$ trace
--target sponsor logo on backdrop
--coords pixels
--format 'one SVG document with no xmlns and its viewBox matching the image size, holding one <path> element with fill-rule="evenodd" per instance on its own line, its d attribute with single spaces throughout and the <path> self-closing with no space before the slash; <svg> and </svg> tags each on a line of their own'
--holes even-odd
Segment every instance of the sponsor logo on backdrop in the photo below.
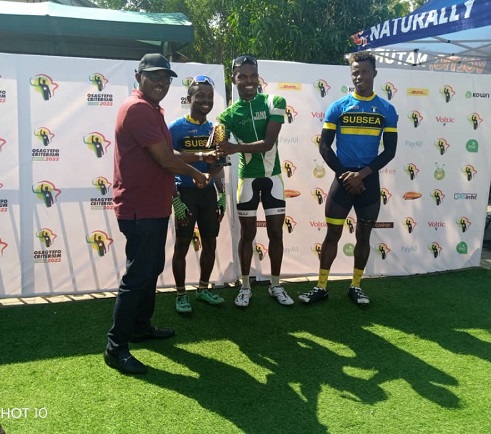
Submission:
<svg viewBox="0 0 491 434">
<path fill-rule="evenodd" d="M 433 242 L 428 245 L 428 249 L 432 254 L 434 258 L 438 258 L 441 255 L 442 249 L 438 242 Z"/>
<path fill-rule="evenodd" d="M 479 113 L 474 112 L 469 115 L 468 118 L 467 118 L 472 125 L 474 130 L 477 130 L 482 122 L 483 120 Z"/>
<path fill-rule="evenodd" d="M 477 171 L 474 167 L 473 165 L 467 164 L 462 169 L 462 171 L 466 177 L 467 181 L 472 181 L 472 180 L 478 172 Z"/>
<path fill-rule="evenodd" d="M 324 166 L 324 162 L 319 163 L 317 160 L 314 160 L 313 176 L 316 178 L 323 178 L 326 174 L 326 170 Z"/>
<path fill-rule="evenodd" d="M 319 231 L 322 229 L 327 227 L 327 223 L 324 221 L 310 221 L 309 223 L 311 227 L 312 227 L 318 230 Z"/>
<path fill-rule="evenodd" d="M 290 247 L 285 247 L 283 248 L 284 254 L 289 255 L 294 254 L 298 254 L 299 252 L 299 247 L 297 246 L 294 246 Z"/>
<path fill-rule="evenodd" d="M 286 189 L 284 190 L 285 198 L 292 198 L 300 196 L 301 193 L 298 191 L 296 190 Z"/>
<path fill-rule="evenodd" d="M 392 195 L 388 189 L 383 187 L 383 188 L 380 189 L 380 193 L 382 204 L 383 205 L 387 205 Z"/>
<path fill-rule="evenodd" d="M 313 83 L 314 89 L 315 87 L 318 91 L 320 96 L 323 98 L 328 95 L 329 91 L 331 87 L 326 81 L 322 79 L 318 79 Z"/>
<path fill-rule="evenodd" d="M 0 152 L 1 152 L 3 147 L 6 143 L 6 140 L 1 137 L 0 138 Z"/>
<path fill-rule="evenodd" d="M 440 93 L 444 98 L 445 102 L 448 103 L 452 100 L 456 92 L 454 90 L 451 85 L 445 85 L 441 88 L 440 89 Z"/>
<path fill-rule="evenodd" d="M 50 248 L 54 243 L 57 236 L 50 228 L 41 228 L 36 234 L 37 238 L 39 238 L 44 248 Z"/>
<path fill-rule="evenodd" d="M 412 123 L 412 126 L 413 124 L 414 128 L 418 128 L 421 124 L 423 122 L 423 118 L 422 114 L 418 111 L 416 110 L 412 110 L 408 115 L 408 117 Z"/>
<path fill-rule="evenodd" d="M 45 74 L 38 74 L 30 78 L 30 85 L 34 87 L 35 91 L 40 94 L 41 98 L 45 101 L 52 99 L 55 95 L 55 93 L 59 86 L 51 77 Z"/>
<path fill-rule="evenodd" d="M 4 252 L 8 246 L 8 245 L 5 241 L 4 242 L 0 236 L 0 257 L 2 257 L 4 253 Z"/>
<path fill-rule="evenodd" d="M 448 125 L 446 124 L 451 124 L 455 123 L 455 119 L 453 117 L 447 116 L 436 116 L 435 119 L 437 123 L 441 123 L 444 126 Z"/>
<path fill-rule="evenodd" d="M 348 228 L 348 230 L 350 234 L 354 233 L 356 224 L 356 220 L 351 216 L 348 216 L 345 221 L 345 224 Z"/>
<path fill-rule="evenodd" d="M 477 196 L 479 196 L 475 193 L 469 193 L 457 192 L 459 193 L 454 193 L 454 200 L 477 200 Z"/>
<path fill-rule="evenodd" d="M 444 155 L 447 151 L 450 146 L 450 145 L 446 139 L 442 138 L 438 138 L 435 142 L 434 145 L 437 149 L 440 155 Z"/>
<path fill-rule="evenodd" d="M 460 227 L 462 233 L 464 233 L 468 231 L 472 223 L 470 221 L 467 216 L 462 216 L 456 220 L 456 224 Z"/>
<path fill-rule="evenodd" d="M 406 91 L 406 95 L 409 96 L 428 96 L 431 94 L 430 93 L 429 89 L 425 88 L 407 88 Z"/>
<path fill-rule="evenodd" d="M 292 106 L 287 105 L 285 112 L 285 113 L 287 120 L 288 123 L 293 123 L 295 119 L 298 114 Z"/>
<path fill-rule="evenodd" d="M 108 82 L 108 80 L 103 74 L 99 73 L 94 73 L 89 76 L 89 80 L 96 88 L 98 92 L 102 92 L 102 91 L 106 86 Z"/>
<path fill-rule="evenodd" d="M 278 89 L 284 91 L 302 91 L 302 83 L 278 83 L 277 86 Z"/>
<path fill-rule="evenodd" d="M 386 95 L 388 100 L 392 100 L 397 92 L 398 90 L 394 85 L 394 84 L 390 82 L 385 82 L 387 83 L 382 84 L 381 89 Z"/>
<path fill-rule="evenodd" d="M 441 221 L 429 221 L 427 222 L 429 227 L 435 229 L 436 232 L 438 229 L 445 228 L 445 222 Z"/>
<path fill-rule="evenodd" d="M 295 172 L 297 168 L 290 160 L 285 160 L 282 165 L 282 168 L 288 178 L 292 177 Z"/>
<path fill-rule="evenodd" d="M 106 210 L 114 208 L 113 203 L 112 197 L 91 197 L 90 200 L 90 204 L 91 210 Z M 92 180 L 92 184 L 96 189 L 102 196 L 106 196 L 109 192 L 109 190 L 112 184 L 108 179 L 102 176 L 100 176 Z"/>
<path fill-rule="evenodd" d="M 409 234 L 413 233 L 417 225 L 417 222 L 411 217 L 409 216 L 404 219 L 403 220 L 402 224 L 404 225 L 406 229 Z"/>
<path fill-rule="evenodd" d="M 196 251 L 196 252 L 200 250 L 202 245 L 201 242 L 201 238 L 199 230 L 200 229 L 196 226 L 195 226 L 192 237 L 192 243 L 194 251 Z"/>
<path fill-rule="evenodd" d="M 83 137 L 83 141 L 95 154 L 97 158 L 101 158 L 106 153 L 108 148 L 111 144 L 111 142 L 105 138 L 103 134 L 99 132 L 91 132 Z"/>
<path fill-rule="evenodd" d="M 327 194 L 322 188 L 318 187 L 315 187 L 311 192 L 311 194 L 317 202 L 320 205 L 324 203 L 327 196 Z"/>
<path fill-rule="evenodd" d="M 354 256 L 354 251 L 355 247 L 353 243 L 345 243 L 347 244 L 343 245 L 343 252 L 345 256 L 352 257 Z"/>
<path fill-rule="evenodd" d="M 410 246 L 403 246 L 405 245 L 401 246 L 401 252 L 406 253 L 417 253 L 418 248 L 417 247 L 416 245 Z"/>
<path fill-rule="evenodd" d="M 52 182 L 45 180 L 32 186 L 32 190 L 40 200 L 44 203 L 47 208 L 51 207 L 52 205 L 56 203 L 58 197 L 61 195 L 62 191 L 55 186 Z"/>
<path fill-rule="evenodd" d="M 484 98 L 489 99 L 491 96 L 491 94 L 489 93 L 478 92 L 468 91 L 465 93 L 465 97 L 470 99 L 471 98 Z"/>
<path fill-rule="evenodd" d="M 264 259 L 268 251 L 266 247 L 262 244 L 260 243 L 256 243 L 254 249 L 254 253 L 259 259 L 261 261 Z"/>
<path fill-rule="evenodd" d="M 387 244 L 383 243 L 379 243 L 377 247 L 377 251 L 382 260 L 385 260 L 391 250 Z"/>
<path fill-rule="evenodd" d="M 466 150 L 471 153 L 477 153 L 479 149 L 479 143 L 478 141 L 474 139 L 471 139 L 466 142 Z"/>
<path fill-rule="evenodd" d="M 437 189 L 435 189 L 430 195 L 430 196 L 433 200 L 437 206 L 441 205 L 445 197 L 445 195 L 441 190 Z"/>
<path fill-rule="evenodd" d="M 343 85 L 341 88 L 341 92 L 344 94 L 351 93 L 355 91 L 355 87 L 351 85 Z"/>
<path fill-rule="evenodd" d="M 47 148 L 53 141 L 55 134 L 48 128 L 43 126 L 35 130 L 33 133 L 39 143 L 40 142 L 44 148 L 33 148 L 31 152 L 32 154 L 32 161 L 59 161 L 60 155 L 60 150 L 56 148 Z"/>
<path fill-rule="evenodd" d="M 413 191 L 409 191 L 405 193 L 402 196 L 404 200 L 414 200 L 418 199 L 422 197 L 421 193 Z"/>
<path fill-rule="evenodd" d="M 101 230 L 97 230 L 92 232 L 86 236 L 86 242 L 91 245 L 92 248 L 97 252 L 98 256 L 102 257 L 107 253 L 109 248 L 113 242 L 113 239 L 110 238 L 107 233 Z"/>
<path fill-rule="evenodd" d="M 259 77 L 259 80 L 258 93 L 263 93 L 267 87 L 268 85 L 268 83 L 264 81 L 265 80 L 261 77 Z"/>
<path fill-rule="evenodd" d="M 114 96 L 112 93 L 102 93 L 109 81 L 103 74 L 99 73 L 94 73 L 89 76 L 89 80 L 93 85 L 96 89 L 98 93 L 87 93 L 87 105 L 92 106 L 113 106 Z"/>
<path fill-rule="evenodd" d="M 312 144 L 313 142 L 316 146 L 318 148 L 320 144 L 321 134 L 317 134 L 311 138 Z"/>
<path fill-rule="evenodd" d="M 7 94 L 6 90 L 0 89 L 0 103 L 6 103 L 7 101 Z"/>
<path fill-rule="evenodd" d="M 468 247 L 466 243 L 462 241 L 456 245 L 456 249 L 457 253 L 462 254 L 467 254 L 468 252 Z"/>
<path fill-rule="evenodd" d="M 434 179 L 438 180 L 439 181 L 444 179 L 446 175 L 445 167 L 445 163 L 441 166 L 438 165 L 438 163 L 435 163 L 435 167 L 436 165 L 434 172 Z"/>
<path fill-rule="evenodd" d="M 374 229 L 393 229 L 394 227 L 394 222 L 390 222 L 377 221 L 374 225 Z"/>
<path fill-rule="evenodd" d="M 414 141 L 406 140 L 405 145 L 406 147 L 413 148 L 420 148 L 423 146 L 423 142 L 422 140 L 418 140 Z"/>
<path fill-rule="evenodd" d="M 322 244 L 320 243 L 316 243 L 311 247 L 311 251 L 316 255 L 319 260 L 320 258 L 321 251 L 322 247 Z"/>
<path fill-rule="evenodd" d="M 407 174 L 409 176 L 410 180 L 414 180 L 419 172 L 419 170 L 415 164 L 413 163 L 408 163 L 404 168 L 404 170 Z"/>
<path fill-rule="evenodd" d="M 297 223 L 291 216 L 285 216 L 284 224 L 285 224 L 288 233 L 292 233 Z"/>
<path fill-rule="evenodd" d="M 325 113 L 323 112 L 313 111 L 312 110 L 311 115 L 314 119 L 318 119 L 321 122 L 325 121 L 324 120 Z"/>
<path fill-rule="evenodd" d="M 280 136 L 279 141 L 280 145 L 281 143 L 290 144 L 298 144 L 299 142 L 299 138 L 298 136 L 288 137 Z"/>
</svg>

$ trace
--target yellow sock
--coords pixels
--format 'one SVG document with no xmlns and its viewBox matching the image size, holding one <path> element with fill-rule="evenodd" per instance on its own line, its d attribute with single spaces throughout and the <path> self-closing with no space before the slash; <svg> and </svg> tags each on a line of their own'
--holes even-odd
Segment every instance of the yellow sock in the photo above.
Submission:
<svg viewBox="0 0 491 434">
<path fill-rule="evenodd" d="M 362 270 L 354 268 L 353 273 L 352 281 L 351 286 L 353 286 L 360 287 L 361 283 L 361 281 L 364 270 Z"/>
<path fill-rule="evenodd" d="M 327 287 L 328 278 L 329 274 L 329 270 L 320 269 L 319 272 L 318 282 L 317 287 L 324 289 L 328 288 Z"/>
</svg>

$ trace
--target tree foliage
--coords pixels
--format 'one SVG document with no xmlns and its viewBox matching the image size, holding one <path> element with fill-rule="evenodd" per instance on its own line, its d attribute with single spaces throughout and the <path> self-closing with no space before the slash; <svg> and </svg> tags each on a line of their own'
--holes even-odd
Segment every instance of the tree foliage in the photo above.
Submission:
<svg viewBox="0 0 491 434">
<path fill-rule="evenodd" d="M 349 36 L 357 31 L 391 18 L 400 17 L 410 12 L 410 3 L 396 0 L 95 0 L 98 5 L 104 8 L 163 13 L 183 12 L 193 24 L 195 34 L 194 43 L 179 50 L 192 62 L 230 64 L 230 60 L 239 54 L 248 53 L 264 59 L 294 61 L 321 64 L 343 64 L 344 54 L 350 50 Z M 425 0 L 414 0 L 412 6 L 419 6 Z"/>
</svg>

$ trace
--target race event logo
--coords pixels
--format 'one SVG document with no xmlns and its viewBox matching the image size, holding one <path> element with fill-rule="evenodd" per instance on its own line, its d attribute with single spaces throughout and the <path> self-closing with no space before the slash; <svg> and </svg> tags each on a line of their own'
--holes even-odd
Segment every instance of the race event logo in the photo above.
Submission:
<svg viewBox="0 0 491 434">
<path fill-rule="evenodd" d="M 7 94 L 6 90 L 0 89 L 0 103 L 6 103 L 7 99 Z"/>
<path fill-rule="evenodd" d="M 287 106 L 285 110 L 285 113 L 288 123 L 293 123 L 295 119 L 298 114 L 292 106 Z"/>
<path fill-rule="evenodd" d="M 392 100 L 398 90 L 397 89 L 394 85 L 394 84 L 390 82 L 385 82 L 381 87 L 382 91 L 387 95 L 387 99 L 390 100 Z"/>
<path fill-rule="evenodd" d="M 438 163 L 435 163 L 436 166 L 434 172 L 434 179 L 440 181 L 444 179 L 446 175 L 445 168 L 445 164 L 441 166 L 438 165 Z"/>
<path fill-rule="evenodd" d="M 83 137 L 83 142 L 87 145 L 90 150 L 94 152 L 97 158 L 101 158 L 107 151 L 107 150 L 111 144 L 111 142 L 105 138 L 104 134 L 97 132 L 91 132 Z"/>
<path fill-rule="evenodd" d="M 109 248 L 113 241 L 105 232 L 100 230 L 97 230 L 86 236 L 86 242 L 90 244 L 93 250 L 95 250 L 100 257 L 104 256 L 108 251 Z"/>
<path fill-rule="evenodd" d="M 97 88 L 97 93 L 87 93 L 87 106 L 102 106 L 109 107 L 113 105 L 114 97 L 113 93 L 102 93 L 102 90 L 107 86 L 108 80 L 102 74 L 98 73 L 94 73 L 89 77 L 89 81 Z"/>
<path fill-rule="evenodd" d="M 258 93 L 263 93 L 266 88 L 267 88 L 268 84 L 267 81 L 266 83 L 262 77 L 259 77 Z"/>
<path fill-rule="evenodd" d="M 91 210 L 108 210 L 114 208 L 113 203 L 112 197 L 91 197 L 90 200 L 90 204 Z M 112 184 L 108 179 L 102 176 L 100 176 L 92 180 L 92 184 L 96 189 L 102 196 L 106 196 L 109 192 L 109 190 Z"/>
<path fill-rule="evenodd" d="M 391 250 L 386 243 L 379 243 L 377 247 L 377 249 L 378 253 L 382 260 L 385 260 Z"/>
<path fill-rule="evenodd" d="M 471 122 L 472 125 L 474 130 L 477 130 L 483 120 L 479 114 L 477 113 L 473 113 L 469 115 L 467 119 Z"/>
<path fill-rule="evenodd" d="M 392 195 L 389 190 L 385 188 L 381 188 L 380 191 L 381 200 L 383 205 L 387 205 Z"/>
<path fill-rule="evenodd" d="M 112 183 L 106 178 L 102 176 L 100 176 L 92 180 L 92 185 L 96 187 L 96 188 L 102 195 L 106 195 L 108 193 L 109 189 L 112 185 Z"/>
<path fill-rule="evenodd" d="M 285 160 L 282 166 L 283 170 L 288 178 L 292 177 L 295 172 L 297 168 L 290 160 Z"/>
<path fill-rule="evenodd" d="M 60 154 L 60 150 L 55 148 L 33 148 L 31 152 L 32 152 L 32 161 L 59 161 Z M 36 129 L 33 133 L 37 140 L 45 147 L 49 146 L 52 142 L 55 136 L 55 135 L 49 128 L 45 127 L 41 127 Z"/>
<path fill-rule="evenodd" d="M 61 190 L 56 188 L 54 184 L 47 180 L 36 183 L 38 184 L 33 185 L 32 190 L 40 200 L 44 203 L 47 208 L 51 207 L 57 200 L 61 193 Z"/>
<path fill-rule="evenodd" d="M 465 174 L 467 181 L 472 181 L 472 180 L 478 172 L 477 171 L 472 165 L 468 164 L 462 168 L 462 172 Z"/>
<path fill-rule="evenodd" d="M 446 103 L 448 103 L 451 101 L 455 94 L 456 93 L 452 87 L 453 86 L 448 85 L 444 85 L 441 89 L 440 87 L 440 93 L 444 98 Z"/>
<path fill-rule="evenodd" d="M 312 247 L 311 249 L 314 254 L 320 259 L 321 252 L 322 248 L 322 244 L 320 243 L 315 243 Z"/>
<path fill-rule="evenodd" d="M 285 216 L 285 218 L 284 223 L 287 229 L 288 233 L 292 233 L 297 223 L 291 216 Z"/>
<path fill-rule="evenodd" d="M 441 205 L 442 202 L 445 197 L 444 193 L 440 190 L 439 189 L 435 189 L 430 195 L 436 205 L 437 206 Z"/>
<path fill-rule="evenodd" d="M 350 234 L 354 233 L 356 224 L 356 220 L 353 217 L 349 216 L 348 216 L 345 221 L 345 224 L 348 228 Z"/>
<path fill-rule="evenodd" d="M 456 223 L 460 228 L 462 232 L 463 233 L 467 232 L 471 224 L 470 220 L 467 217 L 463 216 L 456 220 Z"/>
<path fill-rule="evenodd" d="M 315 199 L 319 205 L 323 204 L 326 198 L 327 198 L 327 194 L 322 188 L 318 187 L 317 187 L 312 190 L 311 194 Z"/>
<path fill-rule="evenodd" d="M 55 92 L 59 86 L 51 77 L 45 74 L 39 74 L 30 78 L 30 85 L 34 87 L 35 91 L 41 95 L 42 99 L 46 101 L 51 99 L 55 94 Z"/>
<path fill-rule="evenodd" d="M 313 83 L 314 89 L 315 87 L 318 91 L 321 97 L 324 98 L 328 93 L 331 88 L 331 86 L 324 80 L 323 79 L 319 79 Z"/>
<path fill-rule="evenodd" d="M 315 165 L 313 169 L 313 176 L 316 178 L 323 178 L 326 174 L 326 170 L 323 163 L 319 163 L 317 160 L 313 160 Z"/>
<path fill-rule="evenodd" d="M 8 210 L 8 199 L 2 199 L 0 196 L 0 213 L 9 211 Z M 0 181 L 0 190 L 3 186 L 3 185 Z"/>
<path fill-rule="evenodd" d="M 440 256 L 442 249 L 438 242 L 433 242 L 429 244 L 428 249 L 432 254 L 434 258 L 438 258 Z"/>
<path fill-rule="evenodd" d="M 312 144 L 313 142 L 315 146 L 316 145 L 317 149 L 320 145 L 321 138 L 321 134 L 317 134 L 311 138 Z"/>
<path fill-rule="evenodd" d="M 8 244 L 2 240 L 1 236 L 0 238 L 0 257 L 2 257 L 5 250 L 8 246 Z"/>
<path fill-rule="evenodd" d="M 194 251 L 196 251 L 196 252 L 200 250 L 202 245 L 201 242 L 200 232 L 198 227 L 196 226 L 194 229 L 191 242 L 193 246 Z"/>
<path fill-rule="evenodd" d="M 419 172 L 419 170 L 415 164 L 413 163 L 409 163 L 404 167 L 404 171 L 406 172 L 410 179 L 410 180 L 414 180 Z"/>
<path fill-rule="evenodd" d="M 254 252 L 258 257 L 261 262 L 265 257 L 267 253 L 268 250 L 267 249 L 264 245 L 260 243 L 256 243 L 254 248 Z"/>
<path fill-rule="evenodd" d="M 418 111 L 416 110 L 414 110 L 408 114 L 408 117 L 411 121 L 414 127 L 414 128 L 418 128 L 421 124 L 423 122 L 423 118 L 422 114 Z"/>
<path fill-rule="evenodd" d="M 407 217 L 403 220 L 403 224 L 408 232 L 410 234 L 414 232 L 415 228 L 417 225 L 416 221 L 411 217 Z"/>
<path fill-rule="evenodd" d="M 39 238 L 44 247 L 45 248 L 49 248 L 53 245 L 55 240 L 57 236 L 51 229 L 47 228 L 43 228 L 36 233 L 37 238 Z"/>
<path fill-rule="evenodd" d="M 438 138 L 435 142 L 434 144 L 437 149 L 438 149 L 439 153 L 439 154 L 443 156 L 447 151 L 450 146 L 446 139 L 442 138 Z"/>
<path fill-rule="evenodd" d="M 2 152 L 2 149 L 5 144 L 6 144 L 6 140 L 1 137 L 0 138 L 0 152 Z"/>
</svg>

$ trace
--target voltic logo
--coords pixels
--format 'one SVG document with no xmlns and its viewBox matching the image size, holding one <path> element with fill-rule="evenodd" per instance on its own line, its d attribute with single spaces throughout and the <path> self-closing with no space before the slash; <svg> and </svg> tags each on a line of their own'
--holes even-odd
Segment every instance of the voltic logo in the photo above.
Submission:
<svg viewBox="0 0 491 434">
<path fill-rule="evenodd" d="M 286 108 L 285 113 L 288 123 L 293 123 L 295 119 L 298 114 L 293 107 L 288 105 Z"/>
<path fill-rule="evenodd" d="M 323 204 L 327 196 L 327 194 L 322 188 L 318 187 L 317 187 L 313 189 L 311 193 L 319 205 Z"/>
<path fill-rule="evenodd" d="M 469 115 L 467 119 L 471 122 L 472 125 L 474 130 L 477 130 L 483 120 L 479 114 L 475 112 Z"/>
<path fill-rule="evenodd" d="M 89 81 L 96 87 L 98 92 L 100 92 L 105 88 L 107 83 L 108 83 L 108 80 L 103 74 L 99 73 L 94 73 L 89 76 Z"/>
<path fill-rule="evenodd" d="M 438 258 L 441 255 L 442 249 L 438 242 L 433 242 L 428 245 L 428 249 L 432 254 L 434 258 Z"/>
<path fill-rule="evenodd" d="M 292 233 L 297 223 L 291 216 L 285 216 L 285 218 L 284 223 L 287 229 L 288 233 Z"/>
<path fill-rule="evenodd" d="M 392 195 L 389 191 L 389 190 L 383 187 L 383 188 L 380 189 L 380 193 L 381 199 L 383 205 L 387 205 Z"/>
<path fill-rule="evenodd" d="M 443 201 L 443 200 L 445 197 L 444 193 L 440 190 L 439 189 L 435 189 L 430 195 L 436 205 L 439 206 Z"/>
<path fill-rule="evenodd" d="M 469 228 L 471 224 L 471 223 L 467 217 L 466 216 L 462 216 L 456 220 L 456 224 L 460 227 L 462 233 L 466 233 Z"/>
<path fill-rule="evenodd" d="M 413 217 L 407 216 L 402 222 L 409 234 L 413 233 L 415 228 L 417 225 L 416 221 L 412 218 Z"/>
<path fill-rule="evenodd" d="M 385 260 L 391 250 L 387 244 L 383 243 L 379 243 L 377 247 L 378 254 L 379 254 L 382 260 Z"/>
<path fill-rule="evenodd" d="M 313 83 L 314 89 L 315 87 L 318 91 L 321 97 L 324 98 L 328 93 L 331 88 L 331 87 L 326 81 L 322 79 L 318 79 Z"/>
<path fill-rule="evenodd" d="M 57 200 L 61 193 L 61 190 L 59 189 L 52 183 L 50 181 L 44 180 L 32 186 L 32 190 L 40 200 L 42 200 L 46 207 L 51 207 Z"/>
<path fill-rule="evenodd" d="M 415 128 L 419 127 L 423 121 L 423 117 L 421 113 L 415 109 L 408 114 L 408 117 L 411 121 L 414 127 Z"/>
<path fill-rule="evenodd" d="M 103 134 L 98 132 L 91 132 L 83 137 L 83 141 L 95 154 L 97 158 L 101 158 L 106 152 L 111 143 L 109 140 L 107 140 Z"/>
<path fill-rule="evenodd" d="M 96 230 L 87 235 L 86 236 L 86 242 L 90 244 L 93 249 L 97 252 L 98 256 L 102 257 L 106 254 L 113 241 L 108 235 L 108 234 L 101 230 Z"/>
<path fill-rule="evenodd" d="M 450 146 L 446 139 L 442 138 L 438 138 L 435 142 L 434 144 L 435 146 L 438 150 L 440 155 L 444 155 L 447 151 Z"/>
<path fill-rule="evenodd" d="M 267 253 L 268 250 L 267 249 L 264 245 L 260 243 L 256 243 L 255 246 L 254 251 L 255 253 L 258 257 L 261 262 L 265 257 Z"/>
<path fill-rule="evenodd" d="M 295 165 L 289 160 L 285 160 L 283 163 L 282 167 L 288 178 L 292 177 L 296 170 L 297 169 Z"/>
<path fill-rule="evenodd" d="M 5 241 L 4 242 L 0 236 L 0 257 L 2 257 L 6 248 L 8 247 L 8 245 Z"/>
<path fill-rule="evenodd" d="M 405 172 L 406 172 L 410 179 L 410 180 L 414 180 L 419 172 L 419 170 L 415 164 L 413 163 L 408 163 L 404 168 Z"/>
<path fill-rule="evenodd" d="M 446 103 L 449 103 L 452 99 L 455 94 L 456 93 L 452 87 L 452 86 L 446 84 L 446 85 L 440 88 L 440 93 L 444 98 Z"/>
<path fill-rule="evenodd" d="M 390 82 L 385 82 L 387 83 L 382 84 L 381 89 L 387 96 L 388 101 L 389 100 L 392 100 L 397 92 L 398 90 L 394 85 L 394 84 Z"/>
<path fill-rule="evenodd" d="M 36 234 L 37 238 L 39 238 L 44 248 L 49 248 L 53 245 L 55 240 L 57 236 L 51 229 L 47 228 L 41 228 Z"/>
<path fill-rule="evenodd" d="M 465 174 L 467 181 L 472 181 L 472 180 L 478 172 L 477 171 L 474 167 L 473 165 L 467 164 L 462 168 L 462 172 Z"/>
<path fill-rule="evenodd" d="M 47 101 L 54 97 L 56 90 L 59 86 L 51 77 L 45 74 L 38 74 L 30 78 L 30 85 L 34 87 L 35 91 L 39 93 L 43 100 Z"/>
</svg>

